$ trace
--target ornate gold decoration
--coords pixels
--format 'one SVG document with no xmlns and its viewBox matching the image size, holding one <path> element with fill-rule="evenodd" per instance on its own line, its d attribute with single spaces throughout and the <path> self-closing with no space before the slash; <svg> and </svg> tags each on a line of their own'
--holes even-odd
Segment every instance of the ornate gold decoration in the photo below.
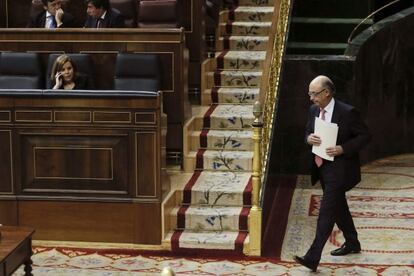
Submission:
<svg viewBox="0 0 414 276">
<path fill-rule="evenodd" d="M 289 0 L 281 0 L 280 6 L 279 17 L 277 24 L 275 39 L 274 40 L 269 75 L 265 76 L 268 80 L 266 87 L 261 87 L 260 93 L 264 94 L 263 111 L 263 133 L 261 157 L 263 166 L 263 175 L 265 175 L 267 164 L 267 158 L 269 154 L 270 139 L 271 137 L 275 111 L 277 107 L 279 82 L 282 62 L 282 60 L 285 48 L 285 44 L 291 1 Z"/>
<path fill-rule="evenodd" d="M 275 16 L 273 24 L 276 24 L 276 34 L 270 36 L 273 40 L 268 41 L 274 45 L 272 45 L 269 71 L 262 76 L 265 78 L 265 83 L 262 82 L 260 89 L 260 97 L 262 104 L 256 102 L 253 109 L 255 120 L 253 124 L 253 131 L 254 151 L 252 181 L 253 186 L 252 197 L 252 206 L 249 217 L 249 230 L 250 242 L 249 255 L 261 255 L 262 210 L 260 198 L 263 177 L 266 173 L 270 142 L 275 111 L 277 106 L 279 82 L 283 55 L 284 53 L 288 22 L 291 5 L 291 0 L 280 0 L 275 2 L 275 11 L 279 6 L 279 14 Z M 263 122 L 259 119 L 263 113 Z"/>
<path fill-rule="evenodd" d="M 252 206 L 249 217 L 249 223 L 250 247 L 249 254 L 254 255 L 260 255 L 261 251 L 261 233 L 262 209 L 260 205 L 261 177 L 262 169 L 261 150 L 262 130 L 263 124 L 261 120 L 262 112 L 261 104 L 258 100 L 253 107 L 253 112 L 255 119 L 252 125 L 253 129 L 253 137 L 252 137 L 254 145 L 253 165 L 252 182 L 253 189 L 252 192 Z"/>
</svg>

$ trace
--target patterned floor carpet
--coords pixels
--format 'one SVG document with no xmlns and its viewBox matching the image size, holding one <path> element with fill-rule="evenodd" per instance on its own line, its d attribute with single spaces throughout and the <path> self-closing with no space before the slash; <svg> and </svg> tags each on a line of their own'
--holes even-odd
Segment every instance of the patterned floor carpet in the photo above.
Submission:
<svg viewBox="0 0 414 276">
<path fill-rule="evenodd" d="M 350 264 L 358 264 L 359 266 L 354 275 L 375 275 L 375 271 L 382 265 L 392 265 L 404 272 L 386 275 L 414 275 L 414 155 L 401 155 L 376 161 L 363 167 L 363 175 L 361 183 L 347 194 L 348 201 L 359 235 L 362 246 L 362 253 L 350 255 L 345 257 L 333 257 L 328 253 L 333 249 L 340 246 L 344 241 L 341 233 L 336 227 L 323 251 L 321 263 Z M 285 261 L 291 260 L 293 255 L 305 253 L 313 239 L 315 231 L 317 218 L 322 192 L 320 188 L 310 187 L 308 177 L 303 177 L 298 180 L 297 187 L 293 196 L 287 229 L 282 249 L 281 259 Z"/>
<path fill-rule="evenodd" d="M 295 275 L 313 275 L 310 271 L 292 262 L 292 255 L 304 253 L 313 238 L 321 193 L 317 187 L 310 187 L 308 177 L 299 177 L 296 190 L 293 196 L 291 208 L 280 260 L 262 258 L 236 257 L 227 258 L 223 257 L 196 258 L 192 256 L 178 257 L 169 252 L 148 252 L 129 249 L 90 249 L 69 247 L 43 246 L 40 242 L 35 242 L 33 261 L 34 275 L 44 276 L 89 275 L 159 275 L 164 267 L 169 266 L 179 275 Z M 348 194 L 349 205 L 353 214 L 363 248 L 362 253 L 343 257 L 333 257 L 328 254 L 330 250 L 340 245 L 344 239 L 336 228 L 324 251 L 321 264 L 318 270 L 319 275 L 372 275 L 409 276 L 414 274 L 414 155 L 401 155 L 394 157 L 380 160 L 363 167 L 363 181 Z M 14 275 L 23 275 L 22 268 Z"/>
</svg>

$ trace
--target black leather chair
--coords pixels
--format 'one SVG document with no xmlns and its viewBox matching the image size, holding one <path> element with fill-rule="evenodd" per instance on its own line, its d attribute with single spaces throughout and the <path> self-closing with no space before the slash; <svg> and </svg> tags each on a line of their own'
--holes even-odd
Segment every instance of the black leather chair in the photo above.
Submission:
<svg viewBox="0 0 414 276">
<path fill-rule="evenodd" d="M 39 54 L 34 53 L 16 52 L 3 52 L 0 56 L 0 89 L 42 89 L 43 87 L 42 82 L 43 72 L 38 55 Z"/>
<path fill-rule="evenodd" d="M 137 25 L 137 18 L 136 20 L 137 14 L 137 8 L 134 0 L 110 0 L 110 3 L 112 7 L 120 11 L 123 16 L 124 16 L 125 22 L 126 27 L 131 28 L 135 28 Z"/>
<path fill-rule="evenodd" d="M 143 28 L 178 28 L 179 26 L 177 16 L 177 0 L 140 0 L 138 7 L 138 14 L 137 19 L 138 23 L 138 27 Z"/>
<path fill-rule="evenodd" d="M 86 77 L 88 79 L 89 89 L 94 89 L 95 87 L 92 75 L 93 76 L 94 74 L 92 60 L 89 54 L 65 54 L 67 55 L 71 58 L 76 65 L 78 75 Z M 52 89 L 51 80 L 50 78 L 53 65 L 57 57 L 61 55 L 62 54 L 50 54 L 48 60 L 48 65 L 46 79 L 46 88 L 48 89 Z"/>
<path fill-rule="evenodd" d="M 160 90 L 161 84 L 160 86 L 161 69 L 159 56 L 155 54 L 133 54 L 119 53 L 117 57 L 115 72 L 114 87 L 115 90 L 126 90 L 149 91 L 153 91 L 155 92 Z"/>
</svg>

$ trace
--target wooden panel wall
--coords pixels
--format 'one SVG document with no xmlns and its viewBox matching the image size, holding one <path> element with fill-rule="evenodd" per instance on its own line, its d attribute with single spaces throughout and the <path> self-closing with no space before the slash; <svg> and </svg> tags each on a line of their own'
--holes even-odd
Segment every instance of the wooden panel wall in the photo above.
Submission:
<svg viewBox="0 0 414 276">
<path fill-rule="evenodd" d="M 85 91 L 83 96 L 72 95 L 71 91 L 61 92 L 35 90 L 25 92 L 25 94 L 0 92 L 0 155 L 0 171 L 2 178 L 0 185 L 0 219 L 3 223 L 36 227 L 36 239 L 90 241 L 161 244 L 161 205 L 163 194 L 169 190 L 169 182 L 163 182 L 162 172 L 163 156 L 161 102 L 161 95 L 123 96 L 122 92 L 113 92 L 111 97 L 101 95 L 109 93 Z"/>
<path fill-rule="evenodd" d="M 0 130 L 0 145 L 2 145 L 0 148 L 0 173 L 2 185 L 0 187 L 0 192 L 5 194 L 10 193 L 8 194 L 13 194 L 13 178 L 12 174 L 13 170 L 12 147 L 12 131 L 6 128 Z"/>
<path fill-rule="evenodd" d="M 189 49 L 189 68 L 188 72 L 189 88 L 193 90 L 196 89 L 200 90 L 201 78 L 201 64 L 204 60 L 206 55 L 205 50 L 205 0 L 179 0 L 178 3 L 179 16 L 181 24 L 185 28 L 186 42 Z"/>
</svg>

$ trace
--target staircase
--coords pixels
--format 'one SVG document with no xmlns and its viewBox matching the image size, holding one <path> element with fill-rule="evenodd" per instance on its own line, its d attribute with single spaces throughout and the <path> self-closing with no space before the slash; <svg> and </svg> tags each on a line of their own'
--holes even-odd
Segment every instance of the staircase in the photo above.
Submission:
<svg viewBox="0 0 414 276">
<path fill-rule="evenodd" d="M 238 0 L 238 6 L 221 12 L 215 56 L 204 63 L 202 73 L 202 91 L 200 112 L 186 123 L 184 134 L 184 171 L 193 173 L 190 179 L 180 193 L 180 203 L 171 212 L 170 216 L 174 230 L 167 235 L 166 240 L 171 242 L 172 251 L 191 252 L 224 252 L 234 254 L 248 253 L 249 247 L 248 218 L 251 206 L 252 185 L 251 181 L 253 149 L 251 125 L 254 119 L 253 112 L 253 104 L 258 98 L 264 60 L 273 13 L 274 0 Z"/>
<path fill-rule="evenodd" d="M 372 9 L 370 1 L 350 0 L 333 0 L 329 1 L 321 0 L 309 0 L 307 1 L 295 1 L 294 3 L 290 27 L 287 54 L 342 55 L 347 47 L 347 41 L 349 36 L 355 27 L 370 13 Z M 373 21 L 369 19 L 362 24 L 354 35 L 355 35 L 372 25 Z"/>
</svg>

